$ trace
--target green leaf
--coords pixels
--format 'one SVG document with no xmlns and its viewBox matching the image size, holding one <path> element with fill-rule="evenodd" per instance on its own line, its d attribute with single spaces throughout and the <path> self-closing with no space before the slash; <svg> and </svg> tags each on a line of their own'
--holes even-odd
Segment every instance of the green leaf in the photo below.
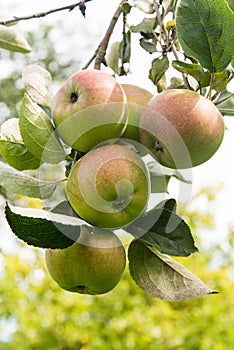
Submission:
<svg viewBox="0 0 234 350">
<path fill-rule="evenodd" d="M 152 63 L 151 68 L 149 72 L 149 79 L 156 85 L 160 80 L 169 67 L 169 61 L 166 55 L 163 55 L 160 59 L 160 57 L 153 60 Z"/>
<path fill-rule="evenodd" d="M 147 167 L 151 175 L 154 176 L 158 177 L 159 176 L 167 176 L 171 177 L 172 176 L 179 180 L 180 181 L 189 184 L 191 184 L 191 180 L 185 179 L 181 172 L 180 172 L 176 169 L 174 169 L 162 166 L 161 164 L 155 161 L 151 161 L 147 163 Z"/>
<path fill-rule="evenodd" d="M 121 7 L 123 12 L 126 14 L 129 14 L 132 8 L 132 7 L 128 2 L 124 2 Z"/>
<path fill-rule="evenodd" d="M 162 3 L 162 5 L 164 9 L 164 18 L 166 14 L 170 11 L 172 4 L 174 0 L 163 0 Z"/>
<path fill-rule="evenodd" d="M 170 86 L 169 84 L 168 88 L 173 89 L 184 89 L 185 87 L 183 80 L 179 78 L 175 77 L 171 77 L 170 82 Z"/>
<path fill-rule="evenodd" d="M 49 117 L 40 106 L 33 102 L 29 96 L 25 93 L 20 109 L 20 130 L 24 143 L 29 151 L 36 157 L 43 162 L 52 164 L 57 163 L 65 159 L 66 155 L 65 152 L 56 136 L 53 126 Z"/>
<path fill-rule="evenodd" d="M 155 208 L 144 214 L 128 226 L 124 228 L 127 232 L 131 233 L 135 238 L 139 238 L 148 244 L 159 247 L 162 253 L 174 256 L 188 256 L 192 253 L 199 251 L 195 246 L 193 237 L 192 237 L 189 226 L 185 222 L 184 220 L 175 213 L 175 202 L 170 200 Z"/>
<path fill-rule="evenodd" d="M 43 106 L 50 107 L 51 105 L 52 98 L 50 89 L 52 80 L 52 78 L 49 72 L 45 69 L 38 65 L 34 64 L 28 66 L 24 69 L 22 74 L 22 78 L 26 91 L 31 98 L 38 104 Z"/>
<path fill-rule="evenodd" d="M 108 52 L 106 56 L 106 60 L 107 66 L 111 68 L 115 73 L 119 75 L 120 71 L 119 64 L 119 55 L 121 43 L 119 42 L 114 42 L 110 47 Z"/>
<path fill-rule="evenodd" d="M 123 63 L 128 63 L 130 62 L 131 54 L 131 33 L 129 30 L 125 35 L 125 41 L 126 39 L 124 46 L 124 52 Z M 120 49 L 119 55 L 120 59 L 122 55 L 123 41 L 120 44 L 119 51 Z"/>
<path fill-rule="evenodd" d="M 187 63 L 182 61 L 176 60 L 175 59 L 172 63 L 172 67 L 178 71 L 183 73 L 188 74 L 195 78 L 196 80 L 200 81 L 200 77 L 204 74 L 204 70 L 202 66 L 198 64 L 191 63 Z"/>
<path fill-rule="evenodd" d="M 136 25 L 132 25 L 130 28 L 131 31 L 135 33 L 147 33 L 149 34 L 153 32 L 156 27 L 157 22 L 155 18 L 144 18 L 140 23 Z"/>
<path fill-rule="evenodd" d="M 211 72 L 221 72 L 227 67 L 233 58 L 234 50 L 234 14 L 230 9 L 225 0 L 180 0 L 176 14 L 176 24 L 178 39 L 186 55 L 191 56 L 197 59 L 203 67 L 207 69 Z"/>
<path fill-rule="evenodd" d="M 155 43 L 154 43 L 151 41 L 144 38 L 141 38 L 140 40 L 140 44 L 142 48 L 146 50 L 147 52 L 152 53 L 157 52 L 157 49 Z"/>
<path fill-rule="evenodd" d="M 56 188 L 56 184 L 40 180 L 32 177 L 24 173 L 15 171 L 15 170 L 0 161 L 0 186 L 4 188 L 9 193 L 19 194 L 30 197 L 44 199 L 50 197 Z"/>
<path fill-rule="evenodd" d="M 229 75 L 227 71 L 225 71 L 218 73 L 214 74 L 214 79 L 212 83 L 212 87 L 215 91 L 220 92 L 224 91 L 226 88 L 228 81 L 228 77 Z"/>
<path fill-rule="evenodd" d="M 176 199 L 170 198 L 172 199 L 168 199 L 164 200 L 157 204 L 156 208 L 163 209 L 168 210 L 174 213 L 176 213 L 177 205 L 176 201 L 174 200 Z"/>
<path fill-rule="evenodd" d="M 231 94 L 228 90 L 224 90 L 220 95 L 219 97 L 219 101 L 218 102 L 223 100 L 223 102 L 217 105 L 218 108 L 224 116 L 234 116 L 234 96 L 232 92 Z M 227 98 L 228 97 L 230 98 Z"/>
<path fill-rule="evenodd" d="M 7 50 L 15 52 L 25 53 L 29 53 L 32 49 L 28 43 L 21 35 L 17 33 L 13 30 L 3 25 L 0 25 L 0 47 Z"/>
<path fill-rule="evenodd" d="M 137 8 L 143 12 L 149 14 L 153 14 L 154 12 L 154 7 L 152 1 L 146 0 L 134 0 L 132 6 Z"/>
<path fill-rule="evenodd" d="M 170 178 L 170 176 L 154 176 L 150 174 L 151 192 L 152 193 L 168 193 L 168 185 Z"/>
<path fill-rule="evenodd" d="M 11 166 L 18 170 L 22 170 L 37 169 L 40 165 L 40 161 L 35 156 L 31 154 L 25 146 L 22 139 L 19 128 L 19 118 L 10 118 L 2 124 L 1 128 L 0 137 L 0 153 L 7 163 Z"/>
<path fill-rule="evenodd" d="M 12 232 L 20 239 L 28 244 L 36 247 L 45 248 L 60 249 L 65 248 L 73 244 L 78 239 L 80 232 L 80 225 L 87 225 L 87 223 L 75 217 L 54 213 L 44 210 L 25 208 L 13 207 L 6 204 L 5 211 L 5 215 Z"/>
<path fill-rule="evenodd" d="M 209 294 L 217 293 L 209 288 L 196 276 L 182 265 L 169 257 L 160 253 L 158 250 L 153 247 L 149 247 L 138 240 L 131 241 L 128 251 L 130 275 L 140 288 L 153 297 L 154 297 L 169 301 L 173 301 L 188 300 Z"/>
</svg>

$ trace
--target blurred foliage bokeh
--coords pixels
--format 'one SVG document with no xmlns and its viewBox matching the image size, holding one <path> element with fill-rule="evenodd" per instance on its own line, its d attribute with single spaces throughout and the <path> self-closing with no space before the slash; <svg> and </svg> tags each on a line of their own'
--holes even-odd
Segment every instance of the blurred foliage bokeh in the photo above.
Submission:
<svg viewBox="0 0 234 350">
<path fill-rule="evenodd" d="M 92 296 L 75 294 L 61 290 L 48 274 L 45 266 L 43 249 L 37 249 L 23 244 L 12 235 L 12 240 L 17 247 L 16 251 L 2 251 L 0 281 L 0 349 L 9 350 L 99 350 L 107 349 L 120 350 L 124 349 L 155 350 L 198 350 L 224 350 L 232 348 L 234 340 L 233 328 L 234 320 L 234 303 L 232 293 L 234 279 L 233 275 L 234 271 L 232 265 L 234 232 L 230 232 L 229 236 L 225 240 L 225 244 L 210 244 L 209 249 L 202 248 L 199 237 L 199 233 L 202 228 L 212 238 L 213 228 L 213 216 L 208 210 L 204 220 L 200 220 L 195 224 L 195 217 L 202 217 L 198 209 L 186 213 L 186 219 L 193 227 L 193 231 L 200 253 L 194 254 L 188 258 L 178 259 L 182 264 L 199 277 L 211 288 L 220 293 L 187 301 L 171 303 L 150 297 L 137 286 L 130 277 L 127 267 L 119 284 L 110 292 L 101 296 Z M 213 190 L 209 188 L 200 192 L 200 196 L 206 195 L 208 200 L 215 199 Z M 6 235 L 4 225 L 0 224 L 0 230 L 1 242 Z M 28 205 L 37 205 L 41 203 L 33 202 Z M 125 240 L 127 246 L 129 237 Z"/>
</svg>

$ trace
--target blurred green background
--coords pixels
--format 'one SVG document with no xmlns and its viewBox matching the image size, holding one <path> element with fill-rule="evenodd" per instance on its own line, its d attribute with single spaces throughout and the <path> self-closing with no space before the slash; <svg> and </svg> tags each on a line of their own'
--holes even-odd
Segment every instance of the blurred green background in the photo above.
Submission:
<svg viewBox="0 0 234 350">
<path fill-rule="evenodd" d="M 200 253 L 195 254 L 188 258 L 180 258 L 180 262 L 201 279 L 212 289 L 219 291 L 219 294 L 210 295 L 188 301 L 171 303 L 150 297 L 137 286 L 130 277 L 127 268 L 119 284 L 110 292 L 101 296 L 92 296 L 75 294 L 64 291 L 57 286 L 47 273 L 44 260 L 44 251 L 24 245 L 8 233 L 15 249 L 11 248 L 2 252 L 1 258 L 0 301 L 0 349 L 9 350 L 100 350 L 107 349 L 120 350 L 124 349 L 155 350 L 194 350 L 224 350 L 233 348 L 234 339 L 233 326 L 234 322 L 233 277 L 233 251 L 234 232 L 230 231 L 223 244 L 212 243 L 212 236 L 215 230 L 213 218 L 210 212 L 201 212 L 194 210 L 187 214 L 186 221 L 191 225 L 197 245 L 200 249 Z M 216 190 L 208 188 L 201 191 L 196 200 L 200 196 L 206 196 L 207 200 L 215 201 Z M 203 248 L 199 237 L 201 231 L 209 237 L 210 243 Z M 2 224 L 0 230 L 1 241 L 7 238 Z M 33 200 L 29 205 L 38 205 Z"/>
</svg>

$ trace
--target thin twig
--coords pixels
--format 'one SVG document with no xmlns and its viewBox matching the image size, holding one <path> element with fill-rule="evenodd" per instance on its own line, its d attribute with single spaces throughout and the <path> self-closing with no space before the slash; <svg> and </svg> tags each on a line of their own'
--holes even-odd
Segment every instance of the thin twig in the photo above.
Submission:
<svg viewBox="0 0 234 350">
<path fill-rule="evenodd" d="M 232 109 L 224 108 L 220 108 L 219 110 L 222 114 L 226 115 L 224 114 L 229 115 L 234 115 L 234 110 Z"/>
<path fill-rule="evenodd" d="M 156 15 L 157 20 L 165 37 L 166 41 L 166 46 L 168 47 L 170 43 L 172 51 L 174 56 L 176 60 L 179 60 L 179 58 L 176 50 L 174 46 L 170 41 L 169 35 L 165 25 L 162 19 L 159 9 L 158 1 L 156 0 L 154 0 L 154 7 Z M 183 81 L 186 88 L 190 89 L 190 87 L 187 78 L 184 73 L 182 73 Z"/>
<path fill-rule="evenodd" d="M 234 96 L 234 92 L 232 93 L 229 94 L 229 95 L 222 99 L 216 102 L 215 103 L 216 106 L 223 103 L 229 99 Z"/>
<path fill-rule="evenodd" d="M 69 5 L 53 9 L 43 12 L 26 16 L 19 17 L 15 16 L 13 17 L 15 18 L 3 21 L 0 22 L 0 25 L 5 25 L 21 21 L 31 19 L 44 17 L 50 14 L 60 11 L 68 10 L 71 11 L 75 8 L 78 7 L 85 2 L 90 1 L 92 0 L 83 0 L 85 1 L 80 1 L 74 4 Z"/>
<path fill-rule="evenodd" d="M 127 45 L 126 34 L 126 15 L 123 11 L 123 28 L 122 33 L 123 37 L 122 42 L 121 59 L 120 76 L 126 75 L 125 68 L 124 70 L 124 65 L 126 50 Z"/>
<path fill-rule="evenodd" d="M 127 1 L 126 0 L 122 0 L 119 5 L 113 16 L 106 32 L 96 51 L 95 52 L 95 59 L 94 68 L 100 70 L 102 62 L 103 63 L 105 63 L 105 57 L 107 48 L 112 34 L 116 24 L 122 12 L 122 4 Z"/>
</svg>

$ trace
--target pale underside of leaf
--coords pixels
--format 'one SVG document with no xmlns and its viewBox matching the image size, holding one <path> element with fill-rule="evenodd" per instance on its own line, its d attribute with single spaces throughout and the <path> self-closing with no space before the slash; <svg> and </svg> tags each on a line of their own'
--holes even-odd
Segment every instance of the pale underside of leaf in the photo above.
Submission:
<svg viewBox="0 0 234 350">
<path fill-rule="evenodd" d="M 182 265 L 177 262 L 168 256 L 160 253 L 156 248 L 147 246 L 137 241 L 133 241 L 129 248 L 129 267 L 131 275 L 134 280 L 145 292 L 154 297 L 169 301 L 175 301 L 188 300 L 209 294 L 214 294 L 216 292 L 207 287 L 198 277 L 194 275 Z"/>
<path fill-rule="evenodd" d="M 10 209 L 12 212 L 21 216 L 32 218 L 38 218 L 43 219 L 54 222 L 64 224 L 64 225 L 79 226 L 83 225 L 90 226 L 87 222 L 79 218 L 55 213 L 41 209 L 19 207 L 11 205 L 8 205 Z"/>
<path fill-rule="evenodd" d="M 87 223 L 77 218 L 69 216 L 54 213 L 43 210 L 31 208 L 23 208 L 6 205 L 5 210 L 5 215 L 8 223 L 13 233 L 20 239 L 27 243 L 27 244 L 42 248 L 61 249 L 65 248 L 73 244 L 79 238 L 81 225 L 87 226 Z"/>
<path fill-rule="evenodd" d="M 57 138 L 51 122 L 49 117 L 40 106 L 33 102 L 26 93 L 21 105 L 20 112 L 20 129 L 23 140 L 26 146 L 33 155 L 44 162 L 52 163 L 56 163 L 61 161 L 65 159 L 65 152 L 62 147 Z"/>
<path fill-rule="evenodd" d="M 16 171 L 4 163 L 0 162 L 0 186 L 4 187 L 4 189 L 10 193 L 19 194 L 30 197 L 35 198 L 40 198 L 42 199 L 50 197 L 56 188 L 56 184 L 40 180 L 32 177 L 24 173 Z"/>
<path fill-rule="evenodd" d="M 15 52 L 28 53 L 31 51 L 31 48 L 27 41 L 21 35 L 17 33 L 13 30 L 5 26 L 1 25 L 0 26 L 0 47 L 7 50 Z"/>
<path fill-rule="evenodd" d="M 22 74 L 22 78 L 25 88 L 27 92 L 35 102 L 39 104 L 48 107 L 52 106 L 51 105 L 52 97 L 50 91 L 51 84 L 52 80 L 52 78 L 50 74 L 47 70 L 40 66 L 39 65 L 33 64 L 34 65 L 30 65 L 25 68 Z"/>
</svg>

